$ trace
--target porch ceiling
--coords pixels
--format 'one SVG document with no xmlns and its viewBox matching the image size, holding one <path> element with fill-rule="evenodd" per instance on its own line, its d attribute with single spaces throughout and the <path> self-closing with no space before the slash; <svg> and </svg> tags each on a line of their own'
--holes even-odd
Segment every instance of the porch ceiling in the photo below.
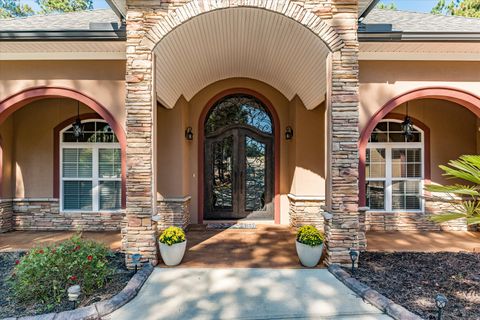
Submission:
<svg viewBox="0 0 480 320">
<path fill-rule="evenodd" d="M 300 24 L 279 14 L 253 8 L 231 8 L 207 13 L 194 18 L 177 28 L 164 38 L 155 48 L 156 60 L 156 88 L 157 98 L 166 108 L 172 108 L 182 94 L 188 101 L 204 87 L 218 80 L 237 77 L 252 78 L 270 84 L 291 100 L 297 94 L 308 109 L 313 109 L 324 101 L 326 90 L 326 60 L 329 50 L 320 38 Z"/>
</svg>

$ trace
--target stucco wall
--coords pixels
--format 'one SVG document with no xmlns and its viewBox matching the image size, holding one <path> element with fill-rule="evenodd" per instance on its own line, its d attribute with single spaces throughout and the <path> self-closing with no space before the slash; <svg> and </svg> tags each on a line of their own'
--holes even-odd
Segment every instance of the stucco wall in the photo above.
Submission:
<svg viewBox="0 0 480 320">
<path fill-rule="evenodd" d="M 11 174 L 12 170 L 13 142 L 13 119 L 14 118 L 10 117 L 0 126 L 1 148 L 2 177 L 0 182 L 1 186 L 1 198 L 12 198 L 12 187 Z"/>
<path fill-rule="evenodd" d="M 157 152 L 158 164 L 157 168 L 158 188 L 158 198 L 166 198 L 191 196 L 191 220 L 195 223 L 198 218 L 198 176 L 199 172 L 198 163 L 198 155 L 199 119 L 202 111 L 210 100 L 222 91 L 237 88 L 251 89 L 265 96 L 272 104 L 279 117 L 280 151 L 280 205 L 281 223 L 288 223 L 289 201 L 287 197 L 288 193 L 298 192 L 302 195 L 310 195 L 323 196 L 325 187 L 324 174 L 325 170 L 324 159 L 324 105 L 309 112 L 298 98 L 289 101 L 279 92 L 265 83 L 250 79 L 236 78 L 221 81 L 211 84 L 199 92 L 188 102 L 182 97 L 171 111 L 159 106 L 157 113 L 157 133 L 158 137 Z M 284 135 L 287 124 L 294 128 L 294 138 L 287 142 Z M 193 141 L 186 141 L 184 135 L 185 127 L 192 126 L 194 137 Z"/>
<path fill-rule="evenodd" d="M 74 89 L 88 96 L 97 101 L 112 113 L 112 114 L 123 127 L 125 123 L 125 76 L 126 68 L 125 61 L 93 61 L 0 61 L 0 101 L 23 90 L 33 87 L 44 86 L 55 86 Z"/>
<path fill-rule="evenodd" d="M 372 115 L 387 102 L 391 99 L 405 92 L 418 88 L 434 86 L 440 86 L 451 87 L 465 90 L 477 95 L 480 95 L 480 62 L 428 61 L 360 61 L 359 65 L 360 95 L 360 130 L 362 130 Z"/>
<path fill-rule="evenodd" d="M 37 101 L 29 104 L 12 114 L 0 127 L 0 131 L 6 143 L 4 150 L 4 159 L 8 159 L 4 164 L 4 174 L 5 182 L 9 185 L 4 185 L 4 198 L 10 197 L 17 198 L 53 198 L 53 192 L 54 128 L 61 122 L 77 114 L 77 105 L 75 101 L 70 99 L 55 99 L 51 98 Z M 91 113 L 92 110 L 82 105 L 80 109 L 80 113 Z M 11 132 L 10 139 L 4 132 Z"/>
</svg>

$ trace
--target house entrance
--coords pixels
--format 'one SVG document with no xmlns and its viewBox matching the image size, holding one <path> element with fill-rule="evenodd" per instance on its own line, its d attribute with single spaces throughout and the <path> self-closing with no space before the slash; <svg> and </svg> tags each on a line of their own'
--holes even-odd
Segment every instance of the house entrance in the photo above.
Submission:
<svg viewBox="0 0 480 320">
<path fill-rule="evenodd" d="M 272 117 L 261 101 L 252 96 L 244 94 L 235 94 L 223 98 L 214 104 L 208 113 L 205 122 L 205 167 L 204 220 L 233 220 L 241 219 L 274 220 L 274 131 Z"/>
</svg>

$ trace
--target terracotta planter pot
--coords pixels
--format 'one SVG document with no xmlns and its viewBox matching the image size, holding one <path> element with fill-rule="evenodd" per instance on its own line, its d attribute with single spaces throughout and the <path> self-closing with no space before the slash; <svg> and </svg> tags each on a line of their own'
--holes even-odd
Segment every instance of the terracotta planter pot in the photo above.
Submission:
<svg viewBox="0 0 480 320">
<path fill-rule="evenodd" d="M 319 262 L 322 255 L 323 249 L 323 242 L 321 245 L 312 247 L 313 246 L 306 245 L 297 241 L 296 242 L 296 250 L 299 258 L 302 265 L 306 267 L 315 267 Z"/>
<path fill-rule="evenodd" d="M 166 266 L 175 266 L 179 264 L 180 264 L 181 260 L 182 260 L 185 253 L 187 241 L 186 240 L 183 242 L 174 244 L 170 246 L 166 244 L 159 242 L 159 244 L 161 256 Z"/>
</svg>

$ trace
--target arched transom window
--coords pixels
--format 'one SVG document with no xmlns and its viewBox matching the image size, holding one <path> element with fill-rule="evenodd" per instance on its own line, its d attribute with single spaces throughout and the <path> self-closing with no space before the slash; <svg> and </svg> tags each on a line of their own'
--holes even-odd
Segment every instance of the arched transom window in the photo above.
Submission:
<svg viewBox="0 0 480 320">
<path fill-rule="evenodd" d="M 61 207 L 63 211 L 109 211 L 121 209 L 121 150 L 117 139 L 112 129 L 105 121 L 99 120 L 82 121 L 84 128 L 83 133 L 78 139 L 74 138 L 72 125 L 66 128 L 60 132 L 60 147 Z"/>
<path fill-rule="evenodd" d="M 370 137 L 366 152 L 366 204 L 373 211 L 422 211 L 423 203 L 421 198 L 423 186 L 424 166 L 424 141 L 423 132 L 416 126 L 412 136 L 408 138 L 401 131 L 401 121 L 393 120 L 382 120 L 375 128 Z"/>
<path fill-rule="evenodd" d="M 273 134 L 273 125 L 271 117 L 269 113 L 261 101 L 252 96 L 244 94 L 236 94 L 225 97 L 214 105 L 208 113 L 205 124 L 205 134 L 208 135 L 213 133 L 220 129 L 235 125 L 242 125 L 254 128 L 265 134 Z"/>
</svg>

